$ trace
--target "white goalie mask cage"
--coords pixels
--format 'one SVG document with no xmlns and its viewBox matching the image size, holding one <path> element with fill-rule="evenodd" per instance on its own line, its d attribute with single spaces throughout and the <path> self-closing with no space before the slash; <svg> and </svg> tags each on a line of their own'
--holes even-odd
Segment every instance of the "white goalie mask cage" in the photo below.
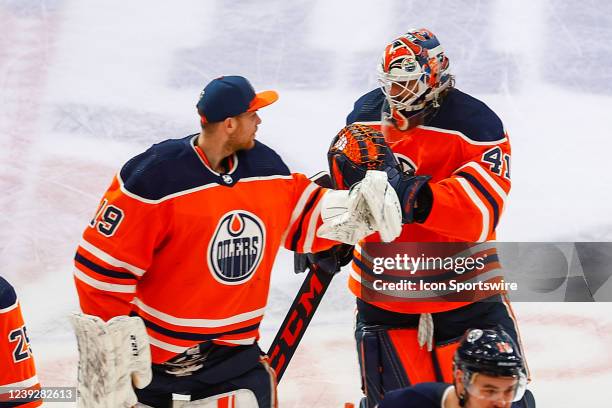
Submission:
<svg viewBox="0 0 612 408">
<path fill-rule="evenodd" d="M 436 103 L 438 95 L 453 83 L 453 79 L 450 73 L 449 62 L 442 47 L 433 33 L 425 29 L 412 30 L 397 38 L 385 47 L 381 62 L 378 66 L 378 78 L 382 89 L 392 109 L 409 112 L 422 109 L 432 102 Z"/>
</svg>

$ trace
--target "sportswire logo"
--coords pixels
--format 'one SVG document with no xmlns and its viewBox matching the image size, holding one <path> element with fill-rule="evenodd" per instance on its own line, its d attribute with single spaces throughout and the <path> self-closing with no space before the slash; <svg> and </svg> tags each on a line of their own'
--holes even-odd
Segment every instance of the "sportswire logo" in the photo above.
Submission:
<svg viewBox="0 0 612 408">
<path fill-rule="evenodd" d="M 241 210 L 236 210 L 227 213 L 222 216 L 209 245 L 208 254 L 209 267 L 214 278 L 221 283 L 232 285 L 244 283 L 252 277 L 263 256 L 265 240 L 265 230 L 263 222 L 255 215 L 247 211 Z"/>
</svg>

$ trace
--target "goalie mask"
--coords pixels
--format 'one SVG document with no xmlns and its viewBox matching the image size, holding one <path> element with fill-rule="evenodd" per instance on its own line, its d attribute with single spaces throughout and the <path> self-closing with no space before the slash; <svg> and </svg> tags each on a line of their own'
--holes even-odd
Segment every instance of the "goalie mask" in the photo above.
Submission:
<svg viewBox="0 0 612 408">
<path fill-rule="evenodd" d="M 381 62 L 378 67 L 378 75 L 382 90 L 385 95 L 390 106 L 390 119 L 396 123 L 397 127 L 401 130 L 408 128 L 407 118 L 412 115 L 408 113 L 423 109 L 429 106 L 437 107 L 439 94 L 453 84 L 449 68 L 449 61 L 435 35 L 426 29 L 412 30 L 397 38 L 385 47 Z"/>
<path fill-rule="evenodd" d="M 462 370 L 462 380 L 465 391 L 459 398 L 463 407 L 468 398 L 509 403 L 520 400 L 523 396 L 526 388 L 527 380 L 524 368 L 524 360 L 512 338 L 500 328 L 493 330 L 470 329 L 465 334 L 455 355 L 454 362 L 455 370 Z"/>
</svg>

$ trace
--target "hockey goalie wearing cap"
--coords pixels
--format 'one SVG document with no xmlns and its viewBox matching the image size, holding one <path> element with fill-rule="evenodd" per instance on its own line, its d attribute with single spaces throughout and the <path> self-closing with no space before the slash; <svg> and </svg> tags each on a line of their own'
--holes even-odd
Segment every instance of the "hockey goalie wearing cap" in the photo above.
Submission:
<svg viewBox="0 0 612 408">
<path fill-rule="evenodd" d="M 280 245 L 297 252 L 318 252 L 341 242 L 353 244 L 376 230 L 389 242 L 401 231 L 401 210 L 396 193 L 389 186 L 385 172 L 369 172 L 360 184 L 349 192 L 324 189 L 299 173 L 292 173 L 272 149 L 254 139 L 261 120 L 257 110 L 277 100 L 276 91 L 256 93 L 245 77 L 227 76 L 212 80 L 202 91 L 197 107 L 201 120 L 201 132 L 179 139 L 165 140 L 128 161 L 116 175 L 86 229 L 76 254 L 74 276 L 83 313 L 72 316 L 80 350 L 79 373 L 80 404 L 86 407 L 128 407 L 138 402 L 155 407 L 169 407 L 174 399 L 195 401 L 187 406 L 276 407 L 275 376 L 258 346 L 258 330 L 266 306 L 272 266 Z"/>
<path fill-rule="evenodd" d="M 358 99 L 347 119 L 347 135 L 359 127 L 362 132 L 381 132 L 404 172 L 393 184 L 403 205 L 403 229 L 396 242 L 429 243 L 450 242 L 475 256 L 486 255 L 487 261 L 480 270 L 464 274 L 460 278 L 496 282 L 501 280 L 500 265 L 492 242 L 510 190 L 510 145 L 508 136 L 499 117 L 482 102 L 456 89 L 449 68 L 449 61 L 435 35 L 425 29 L 410 31 L 394 40 L 385 47 L 379 70 L 381 86 Z M 378 278 L 373 269 L 367 243 L 381 241 L 375 233 L 356 246 L 349 278 L 349 288 L 357 298 L 356 338 L 364 390 L 369 407 L 374 407 L 387 391 L 425 381 L 450 381 L 452 377 L 452 357 L 461 336 L 469 327 L 493 327 L 499 324 L 520 344 L 513 315 L 504 293 L 500 291 L 474 291 L 471 298 L 458 299 L 453 292 L 418 290 L 385 293 L 386 298 L 377 297 L 372 282 Z M 336 187 L 347 188 L 360 177 L 342 154 L 335 151 L 336 139 L 329 152 L 330 170 Z M 439 282 L 459 277 L 454 273 L 432 270 L 415 272 L 414 278 L 424 281 Z"/>
</svg>

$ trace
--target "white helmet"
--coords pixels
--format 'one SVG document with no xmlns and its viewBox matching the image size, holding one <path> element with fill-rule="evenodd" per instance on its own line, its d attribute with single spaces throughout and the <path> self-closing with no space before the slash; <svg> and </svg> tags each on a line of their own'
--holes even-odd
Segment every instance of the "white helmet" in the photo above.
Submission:
<svg viewBox="0 0 612 408">
<path fill-rule="evenodd" d="M 445 89 L 452 85 L 453 81 L 449 68 L 449 61 L 435 35 L 426 29 L 411 30 L 394 40 L 386 46 L 378 70 L 379 81 L 390 106 L 392 115 L 394 110 L 408 112 L 419 110 L 430 104 L 437 108 L 438 95 Z"/>
</svg>

